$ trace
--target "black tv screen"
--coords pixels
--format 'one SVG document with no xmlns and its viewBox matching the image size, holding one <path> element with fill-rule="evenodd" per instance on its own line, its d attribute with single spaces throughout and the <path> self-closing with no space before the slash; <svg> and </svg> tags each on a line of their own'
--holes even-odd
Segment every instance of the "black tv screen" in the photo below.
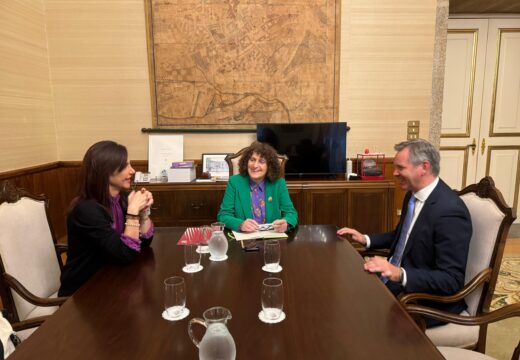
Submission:
<svg viewBox="0 0 520 360">
<path fill-rule="evenodd" d="M 345 122 L 337 123 L 308 123 L 274 124 L 270 123 L 262 124 L 257 124 L 257 141 L 268 143 L 274 147 L 278 153 L 287 155 L 289 159 L 285 167 L 285 175 L 313 175 L 336 174 L 345 173 L 346 161 L 346 140 L 347 126 Z"/>
</svg>

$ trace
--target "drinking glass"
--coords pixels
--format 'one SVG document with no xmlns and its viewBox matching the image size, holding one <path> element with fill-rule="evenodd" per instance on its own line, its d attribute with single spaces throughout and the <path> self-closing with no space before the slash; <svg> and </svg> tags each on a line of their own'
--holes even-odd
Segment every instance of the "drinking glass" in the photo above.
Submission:
<svg viewBox="0 0 520 360">
<path fill-rule="evenodd" d="M 184 310 L 186 303 L 186 295 L 185 282 L 183 277 L 178 276 L 175 276 L 164 279 L 165 292 L 164 305 L 166 313 L 169 319 L 173 319 L 177 318 L 181 316 Z"/>
<path fill-rule="evenodd" d="M 278 240 L 267 240 L 264 244 L 264 255 L 265 269 L 269 271 L 278 272 L 279 266 L 281 255 L 280 245 Z"/>
<path fill-rule="evenodd" d="M 270 277 L 263 280 L 261 296 L 262 309 L 264 316 L 266 320 L 277 320 L 282 314 L 284 298 L 283 283 L 281 279 L 274 277 Z"/>
<path fill-rule="evenodd" d="M 186 272 L 195 272 L 200 270 L 201 253 L 197 252 L 198 244 L 193 243 L 189 244 L 184 244 L 184 257 L 186 266 L 182 269 Z"/>
<path fill-rule="evenodd" d="M 223 222 L 215 222 L 211 224 L 211 227 L 212 231 L 224 231 L 225 225 Z"/>
<path fill-rule="evenodd" d="M 199 231 L 201 236 L 200 243 L 198 248 L 197 251 L 202 254 L 209 253 L 209 249 L 208 242 L 211 237 L 212 233 L 212 231 L 211 227 L 206 225 L 207 226 L 203 226 L 199 227 Z"/>
</svg>

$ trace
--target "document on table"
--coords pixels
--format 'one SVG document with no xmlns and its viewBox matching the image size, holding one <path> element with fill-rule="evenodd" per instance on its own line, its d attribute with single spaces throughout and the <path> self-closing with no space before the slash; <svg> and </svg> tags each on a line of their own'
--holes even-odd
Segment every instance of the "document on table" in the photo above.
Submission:
<svg viewBox="0 0 520 360">
<path fill-rule="evenodd" d="M 258 239 L 267 239 L 282 238 L 286 238 L 289 236 L 285 233 L 283 233 L 272 231 L 273 230 L 269 231 L 258 231 L 251 233 L 244 233 L 240 232 L 232 231 L 234 236 L 237 241 L 247 240 Z"/>
</svg>

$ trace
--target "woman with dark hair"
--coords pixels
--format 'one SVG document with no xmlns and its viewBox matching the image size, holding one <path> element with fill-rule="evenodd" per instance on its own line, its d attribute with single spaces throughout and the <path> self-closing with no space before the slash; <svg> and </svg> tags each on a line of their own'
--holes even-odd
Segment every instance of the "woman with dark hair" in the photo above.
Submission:
<svg viewBox="0 0 520 360">
<path fill-rule="evenodd" d="M 226 227 L 236 231 L 253 232 L 259 230 L 259 224 L 272 223 L 274 231 L 285 232 L 294 228 L 297 224 L 298 216 L 289 195 L 285 180 L 281 176 L 281 171 L 276 152 L 270 145 L 254 141 L 239 160 L 239 174 L 230 177 L 218 215 L 218 220 L 225 223 Z"/>
<path fill-rule="evenodd" d="M 129 162 L 127 150 L 124 146 L 111 141 L 101 141 L 91 146 L 86 153 L 81 166 L 79 190 L 70 207 L 67 218 L 68 246 L 68 258 L 62 272 L 59 296 L 70 296 L 105 264 L 128 264 L 133 260 L 143 247 L 150 244 L 153 236 L 154 228 L 149 216 L 153 198 L 152 194 L 144 188 L 129 192 L 134 171 Z"/>
</svg>

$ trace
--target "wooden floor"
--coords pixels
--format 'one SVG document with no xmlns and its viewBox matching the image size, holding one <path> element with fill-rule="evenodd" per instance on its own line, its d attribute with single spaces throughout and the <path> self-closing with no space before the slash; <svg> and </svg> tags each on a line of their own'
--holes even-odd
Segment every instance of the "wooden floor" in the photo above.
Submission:
<svg viewBox="0 0 520 360">
<path fill-rule="evenodd" d="M 504 251 L 504 255 L 520 255 L 520 224 L 513 224 L 510 229 L 509 234 Z"/>
<path fill-rule="evenodd" d="M 504 255 L 520 255 L 520 238 L 516 238 L 516 239 L 511 238 L 506 241 L 506 245 L 504 251 Z"/>
</svg>

